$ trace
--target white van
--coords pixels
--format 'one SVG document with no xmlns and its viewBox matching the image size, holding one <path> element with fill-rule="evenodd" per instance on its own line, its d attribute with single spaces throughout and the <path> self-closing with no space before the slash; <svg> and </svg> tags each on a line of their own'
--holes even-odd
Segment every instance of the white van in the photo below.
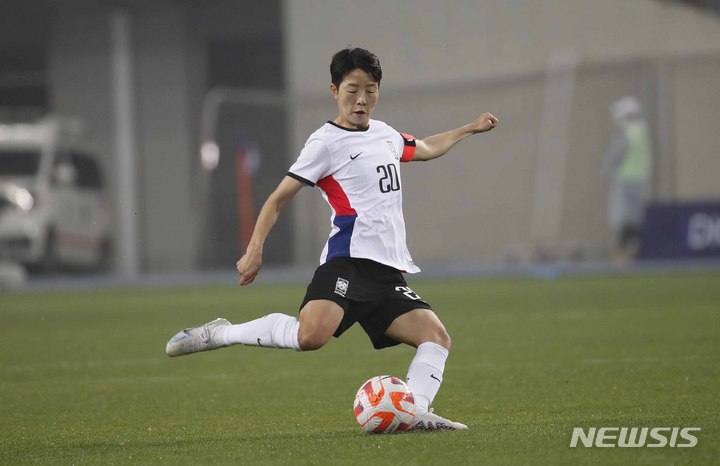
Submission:
<svg viewBox="0 0 720 466">
<path fill-rule="evenodd" d="M 85 268 L 102 269 L 108 267 L 111 251 L 111 217 L 110 206 L 105 194 L 102 174 L 94 150 L 83 139 L 80 125 L 76 122 L 46 119 L 37 123 L 27 124 L 0 124 L 0 259 L 20 262 L 33 271 L 52 271 L 62 268 Z"/>
</svg>

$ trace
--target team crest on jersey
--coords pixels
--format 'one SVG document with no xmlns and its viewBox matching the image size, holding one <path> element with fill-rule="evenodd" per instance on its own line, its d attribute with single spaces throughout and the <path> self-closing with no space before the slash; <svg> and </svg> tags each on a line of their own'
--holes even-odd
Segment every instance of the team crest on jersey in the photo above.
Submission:
<svg viewBox="0 0 720 466">
<path fill-rule="evenodd" d="M 392 141 L 386 141 L 391 151 L 396 159 L 400 159 L 400 153 L 399 155 Z"/>
<path fill-rule="evenodd" d="M 343 278 L 339 277 L 338 278 L 335 287 L 335 293 L 343 297 L 345 297 L 348 289 L 349 283 L 349 281 Z"/>
</svg>

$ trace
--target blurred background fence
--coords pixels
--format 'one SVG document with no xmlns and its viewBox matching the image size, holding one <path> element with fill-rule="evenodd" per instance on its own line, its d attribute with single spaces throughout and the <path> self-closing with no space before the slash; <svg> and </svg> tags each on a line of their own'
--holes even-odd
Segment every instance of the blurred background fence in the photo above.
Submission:
<svg viewBox="0 0 720 466">
<path fill-rule="evenodd" d="M 486 110 L 502 120 L 497 130 L 461 143 L 448 158 L 428 164 L 409 164 L 402 170 L 409 246 L 418 265 L 442 262 L 506 263 L 607 260 L 613 242 L 606 214 L 608 182 L 604 171 L 614 129 L 610 110 L 614 101 L 627 95 L 637 98 L 649 125 L 653 158 L 651 199 L 672 203 L 720 201 L 720 14 L 712 2 L 598 0 L 429 1 L 217 0 L 2 1 L 0 20 L 0 119 L 7 122 L 60 114 L 83 119 L 96 146 L 107 178 L 114 220 L 112 270 L 121 274 L 231 268 L 242 251 L 255 214 L 299 152 L 309 134 L 337 113 L 328 89 L 330 56 L 347 45 L 369 48 L 380 57 L 384 71 L 381 100 L 373 116 L 419 138 L 459 126 Z M 314 265 L 329 231 L 329 214 L 319 195 L 308 188 L 293 202 L 265 246 L 267 265 Z"/>
</svg>

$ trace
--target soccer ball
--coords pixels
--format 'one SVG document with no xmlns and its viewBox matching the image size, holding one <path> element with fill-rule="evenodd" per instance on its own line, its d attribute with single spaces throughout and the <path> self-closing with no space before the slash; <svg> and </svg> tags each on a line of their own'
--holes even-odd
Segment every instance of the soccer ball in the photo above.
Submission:
<svg viewBox="0 0 720 466">
<path fill-rule="evenodd" d="M 405 383 L 397 377 L 386 375 L 372 377 L 362 385 L 355 396 L 354 405 L 354 415 L 358 423 L 365 431 L 375 433 L 388 433 L 405 431 L 410 427 L 416 415 L 416 407 L 412 393 Z"/>
</svg>

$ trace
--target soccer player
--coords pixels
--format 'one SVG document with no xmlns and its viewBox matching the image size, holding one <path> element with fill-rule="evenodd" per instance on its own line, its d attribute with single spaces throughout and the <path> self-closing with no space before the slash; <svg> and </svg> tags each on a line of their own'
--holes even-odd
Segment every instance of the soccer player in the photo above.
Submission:
<svg viewBox="0 0 720 466">
<path fill-rule="evenodd" d="M 238 344 L 305 351 L 321 349 L 333 336 L 338 337 L 356 322 L 360 324 L 377 350 L 402 343 L 418 348 L 407 373 L 408 386 L 412 390 L 419 413 L 409 430 L 466 430 L 466 425 L 440 417 L 429 408 L 440 387 L 451 340 L 443 324 L 426 301 L 408 287 L 402 273 L 420 272 L 408 252 L 402 206 L 400 162 L 425 161 L 443 156 L 459 141 L 474 134 L 489 131 L 497 126 L 499 120 L 489 113 L 484 113 L 467 125 L 422 139 L 398 132 L 383 122 L 370 118 L 379 98 L 382 72 L 378 57 L 360 47 L 338 51 L 332 58 L 330 91 L 338 106 L 338 115 L 311 135 L 296 161 L 262 208 L 247 250 L 237 263 L 241 286 L 252 283 L 260 270 L 264 243 L 285 204 L 304 186 L 317 186 L 331 209 L 332 230 L 301 306 L 298 318 L 277 312 L 246 323 L 234 325 L 222 318 L 178 333 L 167 343 L 166 354 L 176 356 Z"/>
</svg>

